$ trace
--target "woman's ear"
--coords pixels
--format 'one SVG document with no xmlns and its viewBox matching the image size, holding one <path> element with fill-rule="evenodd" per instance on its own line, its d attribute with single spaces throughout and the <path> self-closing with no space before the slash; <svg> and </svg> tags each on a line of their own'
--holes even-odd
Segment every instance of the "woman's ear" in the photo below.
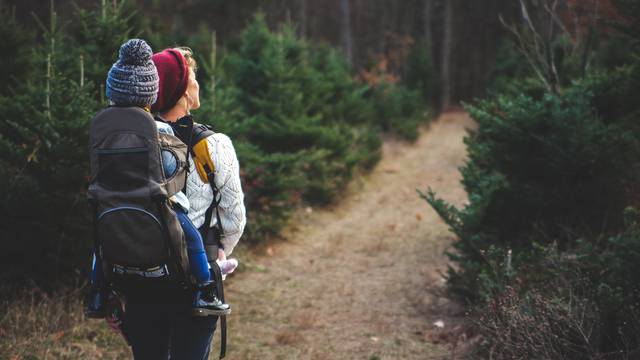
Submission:
<svg viewBox="0 0 640 360">
<path fill-rule="evenodd" d="M 178 103 L 185 107 L 184 108 L 188 114 L 191 107 L 192 100 L 188 93 L 186 92 L 179 98 Z"/>
</svg>

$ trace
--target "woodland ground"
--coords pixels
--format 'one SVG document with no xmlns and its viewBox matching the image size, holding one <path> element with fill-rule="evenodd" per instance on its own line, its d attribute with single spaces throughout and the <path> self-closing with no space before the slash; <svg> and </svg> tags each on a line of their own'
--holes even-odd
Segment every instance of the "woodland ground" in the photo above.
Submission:
<svg viewBox="0 0 640 360">
<path fill-rule="evenodd" d="M 445 298 L 443 273 L 448 262 L 443 253 L 453 239 L 446 226 L 416 191 L 431 187 L 444 199 L 458 206 L 467 200 L 460 182 L 459 168 L 465 159 L 465 146 L 462 140 L 466 129 L 473 123 L 464 113 L 448 113 L 423 130 L 416 144 L 409 144 L 391 139 L 385 141 L 382 160 L 370 175 L 353 182 L 343 198 L 331 207 L 318 210 L 308 208 L 298 213 L 280 240 L 250 251 L 241 250 L 236 254 L 244 267 L 225 282 L 226 297 L 234 309 L 228 320 L 229 342 L 227 359 L 429 359 L 456 358 L 454 340 L 460 336 L 463 323 L 462 308 Z M 68 330 L 21 339 L 0 332 L 0 354 L 19 359 L 37 358 L 130 359 L 130 353 L 124 342 L 109 330 L 103 322 L 82 320 L 79 303 L 73 315 L 76 319 Z M 211 358 L 217 358 L 219 336 L 217 332 Z M 28 319 L 29 314 L 17 315 L 23 308 L 8 313 Z M 443 321 L 444 328 L 435 327 L 435 321 Z"/>
</svg>

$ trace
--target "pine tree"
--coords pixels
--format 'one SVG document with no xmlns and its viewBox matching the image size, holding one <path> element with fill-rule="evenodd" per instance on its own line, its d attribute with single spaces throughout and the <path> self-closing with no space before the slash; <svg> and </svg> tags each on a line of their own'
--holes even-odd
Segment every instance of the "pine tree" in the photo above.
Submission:
<svg viewBox="0 0 640 360">
<path fill-rule="evenodd" d="M 28 77 L 32 60 L 29 48 L 34 43 L 33 34 L 16 22 L 15 15 L 15 7 L 11 8 L 0 2 L 0 36 L 3 40 L 0 44 L 0 53 L 6 54 L 3 58 L 3 65 L 0 69 L 0 81 L 3 85 L 0 89 L 0 95 L 8 95 L 17 93 L 24 84 L 24 80 Z"/>
<path fill-rule="evenodd" d="M 22 81 L 25 85 L 17 95 L 0 97 L 1 120 L 0 146 L 8 151 L 3 155 L 2 178 L 2 215 L 7 221 L 8 226 L 2 230 L 3 238 L 12 240 L 4 243 L 3 253 L 9 257 L 1 265 L 17 274 L 16 278 L 44 278 L 60 280 L 75 272 L 77 267 L 84 267 L 90 246 L 90 223 L 85 198 L 85 192 L 88 169 L 87 143 L 89 121 L 101 107 L 99 90 L 91 79 L 105 78 L 108 67 L 115 59 L 97 59 L 90 45 L 87 50 L 66 28 L 68 24 L 60 22 L 55 10 L 55 5 L 52 1 L 48 20 L 34 19 L 39 25 L 43 41 L 31 54 L 34 70 Z M 114 24 L 95 13 L 83 13 L 83 22 L 100 25 L 82 34 L 81 40 L 96 39 Z M 115 52 L 120 44 L 110 43 Z M 116 38 L 121 39 L 127 36 L 125 32 Z M 26 258 L 18 254 L 34 254 Z"/>
</svg>

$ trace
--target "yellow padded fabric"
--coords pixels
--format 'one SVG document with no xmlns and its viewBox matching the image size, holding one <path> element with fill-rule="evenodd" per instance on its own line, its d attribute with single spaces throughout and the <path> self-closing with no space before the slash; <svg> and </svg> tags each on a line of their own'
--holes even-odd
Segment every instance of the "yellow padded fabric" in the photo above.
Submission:
<svg viewBox="0 0 640 360">
<path fill-rule="evenodd" d="M 206 137 L 193 146 L 194 163 L 197 171 L 203 183 L 208 183 L 209 181 L 207 176 L 207 172 L 205 169 L 205 165 L 207 166 L 211 173 L 215 173 L 215 167 L 211 158 L 210 153 L 208 147 L 208 142 Z"/>
</svg>

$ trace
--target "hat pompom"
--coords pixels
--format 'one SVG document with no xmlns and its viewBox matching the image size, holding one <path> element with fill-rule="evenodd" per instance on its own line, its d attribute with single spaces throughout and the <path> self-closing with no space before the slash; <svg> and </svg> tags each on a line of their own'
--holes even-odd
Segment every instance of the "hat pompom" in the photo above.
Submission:
<svg viewBox="0 0 640 360">
<path fill-rule="evenodd" d="M 131 39 L 122 45 L 119 51 L 119 61 L 125 65 L 142 66 L 149 62 L 153 53 L 151 48 L 144 40 L 140 39 Z"/>
</svg>

